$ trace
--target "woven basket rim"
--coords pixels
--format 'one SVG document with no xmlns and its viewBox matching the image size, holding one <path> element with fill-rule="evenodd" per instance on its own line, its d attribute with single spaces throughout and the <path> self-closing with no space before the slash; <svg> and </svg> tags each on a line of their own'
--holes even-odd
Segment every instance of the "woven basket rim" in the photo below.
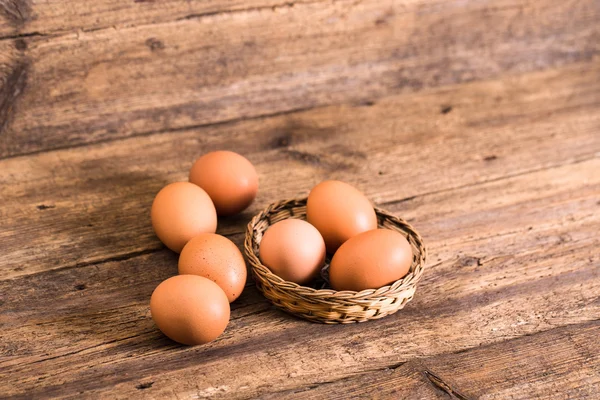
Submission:
<svg viewBox="0 0 600 400">
<path fill-rule="evenodd" d="M 360 304 L 362 299 L 366 303 L 372 304 L 378 297 L 382 300 L 388 299 L 386 294 L 400 290 L 405 290 L 414 285 L 419 281 L 423 273 L 427 256 L 427 250 L 420 235 L 408 222 L 381 208 L 374 207 L 378 220 L 378 228 L 381 228 L 380 220 L 385 219 L 403 228 L 395 230 L 405 232 L 411 246 L 418 250 L 417 261 L 412 263 L 410 272 L 402 278 L 388 285 L 375 289 L 367 289 L 360 291 L 338 291 L 328 288 L 317 289 L 285 280 L 273 273 L 261 261 L 257 250 L 256 254 L 253 248 L 258 247 L 254 233 L 255 227 L 264 217 L 269 221 L 268 226 L 272 225 L 269 216 L 282 210 L 306 206 L 307 197 L 300 197 L 271 203 L 251 219 L 247 226 L 244 247 L 246 256 L 256 279 L 258 275 L 288 291 L 290 296 L 295 293 L 304 299 L 314 298 L 315 303 L 324 304 L 331 302 L 332 306 L 348 300 L 353 304 Z"/>
</svg>

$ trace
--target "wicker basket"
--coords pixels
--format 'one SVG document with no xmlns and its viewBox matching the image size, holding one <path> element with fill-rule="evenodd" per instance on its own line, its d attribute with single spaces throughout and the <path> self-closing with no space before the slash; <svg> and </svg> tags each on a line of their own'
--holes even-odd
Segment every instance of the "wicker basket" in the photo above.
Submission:
<svg viewBox="0 0 600 400">
<path fill-rule="evenodd" d="M 277 307 L 287 312 L 311 321 L 330 324 L 362 322 L 387 316 L 396 312 L 412 299 L 418 282 L 422 276 L 426 258 L 426 250 L 419 234 L 405 221 L 383 210 L 375 208 L 377 214 L 379 227 L 398 231 L 407 237 L 413 251 L 413 261 L 409 273 L 403 278 L 390 285 L 375 290 L 371 289 L 359 292 L 351 291 L 337 291 L 327 288 L 321 289 L 303 286 L 282 279 L 274 274 L 259 261 L 259 247 L 263 234 L 271 224 L 289 218 L 306 219 L 306 198 L 300 199 L 279 201 L 270 205 L 254 217 L 248 225 L 245 240 L 245 253 L 258 289 Z"/>
</svg>

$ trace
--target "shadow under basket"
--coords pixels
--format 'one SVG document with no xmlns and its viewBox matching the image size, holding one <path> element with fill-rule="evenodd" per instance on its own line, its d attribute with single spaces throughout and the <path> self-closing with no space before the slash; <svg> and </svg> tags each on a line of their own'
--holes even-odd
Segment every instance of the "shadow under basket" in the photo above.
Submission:
<svg viewBox="0 0 600 400">
<path fill-rule="evenodd" d="M 405 221 L 381 209 L 375 208 L 379 228 L 394 230 L 404 235 L 410 243 L 413 253 L 413 260 L 408 274 L 390 285 L 379 288 L 360 291 L 338 291 L 328 288 L 319 289 L 300 285 L 281 279 L 261 263 L 259 256 L 259 246 L 264 233 L 270 225 L 288 218 L 306 219 L 306 198 L 302 199 L 284 200 L 272 204 L 255 216 L 248 225 L 245 239 L 244 248 L 257 288 L 277 307 L 286 312 L 311 321 L 330 324 L 362 322 L 381 318 L 396 312 L 412 299 L 418 282 L 423 274 L 426 258 L 426 250 L 420 235 Z"/>
</svg>

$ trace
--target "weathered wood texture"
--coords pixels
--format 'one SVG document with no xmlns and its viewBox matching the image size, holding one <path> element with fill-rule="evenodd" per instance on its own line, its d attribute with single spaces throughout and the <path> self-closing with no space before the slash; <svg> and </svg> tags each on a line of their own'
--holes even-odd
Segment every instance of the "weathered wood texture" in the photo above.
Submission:
<svg viewBox="0 0 600 400">
<path fill-rule="evenodd" d="M 600 5 L 594 1 L 561 2 L 467 1 L 311 1 L 280 4 L 267 0 L 247 2 L 113 2 L 16 2 L 0 0 L 0 37 L 0 70 L 0 398 L 70 397 L 75 398 L 412 398 L 595 398 L 600 389 L 600 253 L 600 59 Z M 192 161 L 201 153 L 223 147 L 243 153 L 258 167 L 261 187 L 255 205 L 238 217 L 220 220 L 219 231 L 240 245 L 249 216 L 273 200 L 306 194 L 312 185 L 325 178 L 343 179 L 361 188 L 374 202 L 413 222 L 430 249 L 429 265 L 414 300 L 401 312 L 379 321 L 351 326 L 321 326 L 296 319 L 272 308 L 250 283 L 232 308 L 232 319 L 225 333 L 212 344 L 192 348 L 176 345 L 158 332 L 149 316 L 148 298 L 158 283 L 176 272 L 176 257 L 153 236 L 148 211 L 154 194 L 167 182 L 184 180 Z"/>
<path fill-rule="evenodd" d="M 397 398 L 482 399 L 524 399 L 542 398 L 567 399 L 596 398 L 600 389 L 600 357 L 597 352 L 597 339 L 600 334 L 600 325 L 597 321 L 588 324 L 559 328 L 542 333 L 464 352 L 411 361 L 396 367 L 364 374 L 335 382 L 267 395 L 263 399 L 311 399 L 315 397 L 332 399 Z M 570 368 L 577 364 L 579 368 Z"/>
<path fill-rule="evenodd" d="M 158 1 L 150 0 L 135 0 L 128 2 L 109 0 L 97 0 L 92 2 L 83 0 L 57 1 L 23 0 L 0 0 L 0 39 L 27 36 L 50 36 L 72 31 L 91 31 L 109 28 L 119 28 L 194 18 L 207 15 L 268 9 L 274 11 L 282 7 L 292 7 L 296 4 L 310 2 L 309 0 L 288 2 L 280 0 L 207 0 L 193 1 L 165 0 Z"/>
<path fill-rule="evenodd" d="M 261 189 L 258 199 L 249 210 L 236 219 L 221 221 L 219 231 L 223 233 L 242 232 L 251 215 L 273 200 L 307 194 L 312 185 L 328 177 L 346 180 L 361 188 L 378 204 L 385 205 L 406 198 L 483 182 L 594 157 L 600 150 L 598 138 L 600 93 L 600 63 L 586 63 L 559 70 L 514 76 L 499 80 L 444 88 L 409 97 L 400 96 L 387 98 L 372 106 L 350 106 L 330 107 L 288 115 L 173 133 L 157 134 L 98 145 L 1 160 L 0 195 L 3 199 L 0 237 L 6 249 L 0 253 L 0 276 L 9 277 L 55 268 L 79 265 L 161 248 L 149 224 L 149 208 L 154 195 L 165 183 L 185 179 L 194 157 L 205 151 L 228 147 L 247 155 L 260 171 Z M 429 214 L 442 206 L 437 204 L 416 218 L 417 228 Z M 29 242 L 27 248 L 20 245 L 26 233 Z M 452 105 L 452 112 L 445 114 L 439 110 Z M 42 228 L 45 235 L 35 235 Z"/>
<path fill-rule="evenodd" d="M 517 73 L 554 67 L 577 61 L 591 60 L 600 50 L 600 6 L 596 0 L 565 1 L 541 0 L 524 4 L 509 0 L 492 2 L 366 0 L 305 3 L 274 10 L 269 8 L 133 27 L 71 33 L 55 37 L 34 37 L 5 41 L 0 46 L 15 53 L 8 63 L 3 77 L 13 99 L 11 109 L 1 112 L 0 157 L 53 148 L 269 114 L 346 101 L 370 101 L 379 96 L 416 91 L 424 88 L 495 77 L 505 73 Z"/>
<path fill-rule="evenodd" d="M 431 264 L 414 302 L 400 314 L 378 322 L 351 327 L 321 327 L 293 319 L 274 310 L 250 287 L 233 310 L 233 319 L 225 335 L 213 344 L 192 350 L 168 343 L 154 328 L 148 314 L 147 299 L 158 282 L 174 273 L 176 258 L 165 250 L 124 260 L 56 270 L 40 256 L 17 271 L 10 271 L 0 290 L 3 295 L 3 335 L 11 345 L 5 349 L 5 360 L 0 366 L 5 381 L 14 383 L 7 393 L 72 394 L 79 390 L 111 397 L 116 391 L 126 397 L 137 392 L 136 386 L 152 381 L 155 394 L 181 393 L 229 397 L 255 395 L 269 391 L 271 387 L 292 390 L 423 357 L 457 351 L 562 326 L 600 319 L 598 296 L 600 286 L 597 230 L 600 183 L 597 136 L 576 136 L 598 127 L 593 113 L 587 113 L 586 89 L 581 91 L 582 108 L 569 106 L 569 113 L 543 111 L 544 118 L 527 115 L 526 110 L 550 110 L 558 97 L 544 106 L 524 106 L 517 101 L 522 94 L 513 83 L 512 112 L 496 106 L 505 123 L 487 115 L 491 131 L 479 141 L 465 130 L 445 139 L 431 138 L 407 128 L 393 147 L 388 140 L 372 150 L 362 147 L 378 161 L 359 160 L 372 168 L 343 168 L 336 172 L 341 178 L 363 177 L 356 182 L 387 208 L 413 221 L 427 239 L 431 249 Z M 262 186 L 270 198 L 287 189 L 292 195 L 330 171 L 317 150 L 309 160 L 295 155 L 276 161 L 285 151 L 277 149 L 260 152 L 270 161 L 268 170 L 256 159 L 262 176 L 275 181 Z M 395 178 L 386 160 L 390 151 L 403 166 L 403 154 L 414 154 L 407 138 L 414 137 L 423 153 L 463 169 L 455 173 L 465 184 L 448 177 L 434 188 L 408 183 L 408 199 L 398 197 L 398 186 L 426 165 L 394 172 L 408 176 Z M 102 248 L 107 258 L 116 242 L 136 242 L 145 235 L 151 245 L 135 251 L 158 248 L 146 218 L 148 204 L 137 207 L 121 207 L 135 213 L 133 225 L 109 221 L 98 230 L 129 232 L 111 245 L 62 245 L 59 233 L 48 235 L 44 242 L 53 248 L 45 253 L 67 258 L 74 252 Z M 161 153 L 178 153 L 166 146 L 167 142 L 188 144 L 159 136 L 95 146 L 101 154 L 111 154 L 113 170 L 127 170 L 131 159 L 116 153 L 127 144 L 150 139 Z M 446 126 L 451 126 L 451 117 L 461 121 L 459 104 L 448 114 L 439 114 L 439 108 L 427 105 L 427 98 L 440 99 L 438 92 L 411 97 L 416 108 L 444 116 Z M 561 77 L 555 83 L 578 87 L 567 77 L 586 78 L 580 67 L 556 72 L 535 74 L 544 78 L 543 91 L 552 86 L 547 77 Z M 154 173 L 158 184 L 184 176 L 186 163 L 180 159 L 173 165 L 160 165 Z M 2 161 L 8 163 L 56 155 L 68 162 L 67 154 L 93 160 L 95 148 L 79 148 Z M 30 211 L 53 221 L 51 215 L 65 208 L 56 202 L 32 202 Z M 529 143 L 508 132 L 546 133 L 528 140 L 540 142 L 537 155 L 517 152 Z M 293 135 L 282 139 L 297 143 L 299 154 L 311 155 L 310 134 L 300 139 Z M 112 189 L 145 186 L 151 179 L 136 182 L 113 180 Z M 88 214 L 72 210 L 48 225 L 73 224 L 69 218 Z M 124 219 L 114 207 L 96 220 Z M 466 170 L 475 168 L 463 157 L 466 152 L 484 176 L 469 176 Z M 331 117 L 332 109 L 314 111 L 321 123 Z M 292 170 L 298 171 L 298 181 L 281 186 Z M 470 90 L 487 85 L 503 86 L 496 82 L 463 86 L 460 90 Z M 234 220 L 223 231 L 234 233 L 243 227 Z M 562 132 L 568 140 L 553 145 L 552 135 L 560 137 Z M 448 175 L 455 175 L 449 167 L 431 166 Z M 99 188 L 95 198 L 102 198 L 112 190 Z M 496 170 L 508 165 L 520 165 L 522 169 Z M 528 74 L 521 81 L 533 83 L 537 77 Z M 474 123 L 478 135 L 485 133 L 481 123 Z M 160 178 L 160 171 L 173 171 L 171 176 Z M 479 152 L 469 150 L 468 144 L 482 147 Z M 528 94 L 534 99 L 545 98 L 538 92 Z M 33 203 L 55 207 L 38 210 Z M 528 165 L 543 156 L 543 164 Z M 565 91 L 555 87 L 549 93 L 557 94 Z M 392 98 L 389 110 L 399 108 Z M 326 153 L 328 140 L 319 142 Z M 462 139 L 452 148 L 452 137 Z M 450 326 L 456 332 L 450 335 L 444 327 Z M 65 179 L 61 185 L 68 192 L 69 184 Z M 241 233 L 231 237 L 240 244 Z M 497 144 L 489 136 L 503 137 Z M 383 183 L 379 190 L 373 176 Z M 579 143 L 572 151 L 567 143 Z M 522 129 L 510 123 L 517 119 Z M 428 192 L 412 191 L 421 186 Z M 559 145 L 562 152 L 549 151 Z M 567 128 L 580 123 L 574 132 Z"/>
</svg>

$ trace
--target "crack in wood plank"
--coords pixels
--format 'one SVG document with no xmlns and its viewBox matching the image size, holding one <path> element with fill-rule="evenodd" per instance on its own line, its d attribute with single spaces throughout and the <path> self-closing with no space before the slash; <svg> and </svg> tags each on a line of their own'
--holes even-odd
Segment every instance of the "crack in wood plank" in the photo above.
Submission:
<svg viewBox="0 0 600 400">
<path fill-rule="evenodd" d="M 47 37 L 51 35 L 41 33 L 36 31 L 32 32 L 24 33 L 7 35 L 0 37 L 0 42 L 4 41 L 8 41 L 18 39 L 23 39 L 41 37 Z"/>
<path fill-rule="evenodd" d="M 437 375 L 432 372 L 428 370 L 423 371 L 423 373 L 432 384 L 433 386 L 449 395 L 452 399 L 467 400 L 471 400 L 454 388 Z"/>
<path fill-rule="evenodd" d="M 157 248 L 150 248 L 126 253 L 96 260 L 88 261 L 84 262 L 80 262 L 68 265 L 58 267 L 53 269 L 53 271 L 62 271 L 72 269 L 81 268 L 89 266 L 99 266 L 107 263 L 125 261 L 134 258 L 150 254 L 156 253 L 165 249 L 166 247 L 162 246 Z M 43 271 L 39 271 L 38 273 L 43 273 Z"/>
<path fill-rule="evenodd" d="M 248 7 L 248 8 L 217 11 L 211 12 L 190 14 L 176 19 L 174 21 L 188 20 L 192 19 L 197 20 L 195 19 L 202 20 L 200 19 L 230 14 L 246 13 L 259 12 L 263 11 L 268 10 L 276 11 L 277 9 L 288 8 L 293 8 L 297 4 L 310 4 L 323 2 L 323 0 L 319 0 L 305 1 L 293 0 L 295 1 L 289 1 L 273 5 L 263 6 Z"/>
<path fill-rule="evenodd" d="M 223 16 L 265 11 L 269 10 L 274 11 L 284 8 L 292 8 L 298 4 L 309 4 L 325 2 L 327 0 L 296 0 L 279 3 L 253 6 L 254 7 L 224 9 L 197 13 L 188 14 L 184 16 L 139 24 L 129 24 L 121 26 L 119 24 L 101 25 L 93 28 L 77 27 L 72 27 L 68 29 L 60 29 L 56 30 L 27 32 L 5 35 L 0 35 L 0 41 L 20 38 L 41 37 L 59 38 L 63 36 L 71 34 L 78 31 L 89 33 L 112 29 L 116 30 L 121 29 L 133 29 L 150 26 L 168 24 L 180 21 L 191 20 L 199 20 Z M 27 20 L 32 11 L 30 0 L 0 0 L 0 13 L 4 14 L 9 21 L 14 25 L 22 28 Z M 134 3 L 152 2 L 145 0 L 135 0 Z"/>
</svg>

